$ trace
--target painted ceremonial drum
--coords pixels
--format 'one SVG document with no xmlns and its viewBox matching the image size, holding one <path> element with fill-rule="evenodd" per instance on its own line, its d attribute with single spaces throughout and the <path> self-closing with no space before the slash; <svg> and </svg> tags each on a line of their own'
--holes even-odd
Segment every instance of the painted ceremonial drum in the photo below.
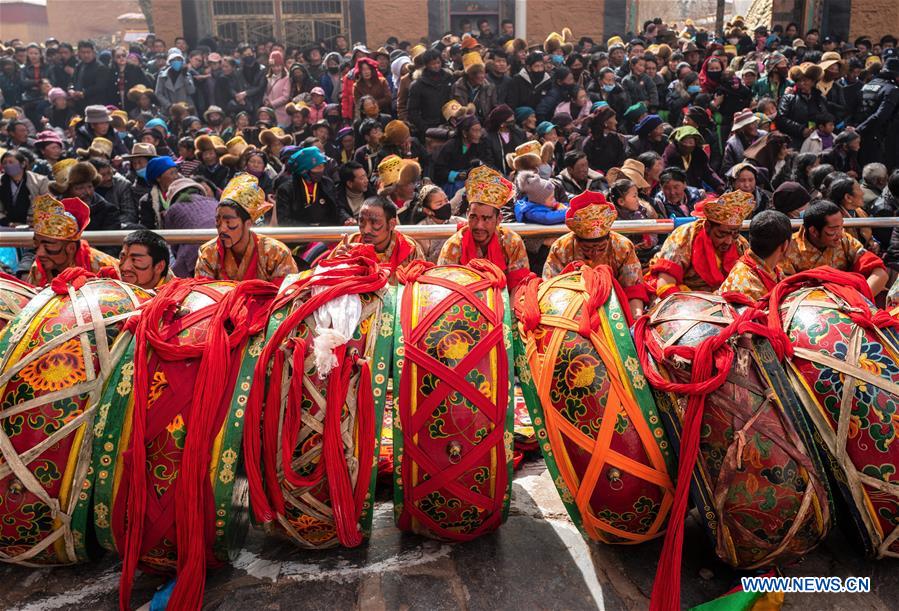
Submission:
<svg viewBox="0 0 899 611">
<path fill-rule="evenodd" d="M 208 380 L 198 377 L 202 347 L 211 333 L 210 326 L 218 304 L 235 286 L 234 282 L 216 281 L 193 286 L 159 321 L 150 321 L 154 338 L 146 343 L 146 370 L 148 388 L 143 436 L 146 457 L 145 482 L 145 518 L 142 526 L 139 566 L 142 570 L 159 573 L 173 573 L 177 566 L 177 550 L 175 505 L 177 496 L 185 494 L 181 476 L 188 425 L 201 416 L 194 412 L 193 399 L 196 386 L 209 383 L 225 385 L 223 405 L 218 407 L 209 435 L 214 436 L 208 471 L 215 511 L 201 526 L 206 529 L 211 546 L 206 555 L 214 561 L 228 562 L 239 549 L 249 521 L 247 487 L 241 472 L 241 450 L 244 413 L 256 360 L 261 350 L 264 339 L 261 332 L 233 350 L 239 351 L 225 380 Z M 137 494 L 133 461 L 135 437 L 135 386 L 137 338 L 131 337 L 125 357 L 105 385 L 95 430 L 93 470 L 93 510 L 94 526 L 100 545 L 125 557 L 128 529 L 135 526 L 127 521 L 129 494 Z M 153 348 L 154 340 L 168 345 L 168 354 Z"/>
<path fill-rule="evenodd" d="M 0 276 L 0 331 L 8 324 L 8 322 L 17 315 L 38 292 L 36 289 L 27 284 L 17 281 L 13 279 Z"/>
<path fill-rule="evenodd" d="M 734 364 L 724 384 L 706 397 L 700 436 L 699 454 L 691 484 L 692 497 L 723 561 L 742 569 L 757 568 L 796 560 L 814 548 L 828 532 L 830 525 L 829 490 L 822 465 L 812 445 L 812 434 L 804 424 L 801 406 L 768 340 L 746 334 L 733 337 Z M 737 316 L 735 309 L 719 296 L 696 292 L 674 294 L 664 300 L 651 312 L 645 335 L 634 340 L 654 343 L 657 348 L 672 346 L 696 346 L 722 332 Z M 655 392 L 670 439 L 679 446 L 688 396 Z M 670 381 L 689 384 L 691 363 L 676 355 L 659 363 L 662 375 Z"/>
<path fill-rule="evenodd" d="M 306 272 L 286 277 L 268 325 L 266 354 L 272 355 L 263 423 L 263 464 L 267 465 L 265 488 L 277 518 L 265 527 L 306 549 L 324 549 L 340 545 L 355 546 L 370 535 L 378 464 L 379 440 L 390 367 L 393 325 L 393 290 L 386 286 L 386 274 L 376 283 L 378 290 L 340 296 L 315 308 L 312 299 L 326 289 L 314 285 L 316 280 L 329 274 L 325 267 L 314 273 Z M 315 345 L 319 338 L 326 339 L 337 330 L 339 347 L 324 341 L 324 351 Z M 322 356 L 335 356 L 324 376 Z M 352 277 L 345 280 L 352 287 Z"/>
<path fill-rule="evenodd" d="M 506 518 L 510 498 L 513 445 L 513 359 L 511 339 L 511 316 L 503 273 L 489 262 L 476 260 L 466 266 L 433 266 L 421 262 L 405 270 L 398 293 L 395 332 L 395 388 L 399 388 L 394 417 L 394 509 L 396 522 L 400 529 L 447 540 L 466 541 L 498 528 Z"/>
<path fill-rule="evenodd" d="M 87 535 L 90 494 L 88 475 L 97 407 L 104 382 L 119 363 L 127 343 L 118 340 L 123 324 L 151 294 L 116 280 L 78 278 L 60 295 L 48 287 L 33 298 L 0 334 L 0 498 L 0 560 L 30 566 L 74 564 L 96 557 L 100 551 Z"/>
<path fill-rule="evenodd" d="M 853 526 L 867 554 L 878 557 L 899 557 L 899 484 L 895 483 L 899 455 L 899 344 L 895 331 L 878 328 L 864 328 L 850 318 L 861 302 L 871 315 L 878 311 L 859 294 L 853 305 L 826 288 L 805 287 L 792 292 L 784 299 L 779 309 L 782 325 L 794 347 L 793 357 L 788 360 L 787 371 L 820 440 L 819 447 L 833 476 L 850 515 L 848 522 Z"/>
<path fill-rule="evenodd" d="M 611 276 L 607 267 L 569 272 L 540 283 L 537 292 L 530 288 L 516 305 L 521 350 L 516 351 L 520 381 L 548 469 L 573 521 L 587 538 L 608 543 L 638 543 L 663 535 L 674 492 L 671 476 L 676 464 L 650 389 L 640 367 L 622 306 L 611 287 Z M 597 280 L 605 275 L 604 290 Z"/>
</svg>

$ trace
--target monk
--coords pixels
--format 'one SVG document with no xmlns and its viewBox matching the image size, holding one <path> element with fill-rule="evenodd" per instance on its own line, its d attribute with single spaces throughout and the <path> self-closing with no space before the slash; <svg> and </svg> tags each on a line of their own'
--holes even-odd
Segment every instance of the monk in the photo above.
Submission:
<svg viewBox="0 0 899 611">
<path fill-rule="evenodd" d="M 159 235 L 149 230 L 143 229 L 132 232 L 124 238 L 119 260 L 120 275 L 123 281 L 148 290 L 157 290 L 175 277 L 169 267 L 170 251 L 167 242 Z"/>
<path fill-rule="evenodd" d="M 510 293 L 530 274 L 528 258 L 523 240 L 517 234 L 501 225 L 501 210 L 513 195 L 513 185 L 494 169 L 481 165 L 469 172 L 465 186 L 469 207 L 467 224 L 447 239 L 442 248 L 438 261 L 438 265 L 465 264 L 474 259 L 486 259 L 505 272 Z"/>
<path fill-rule="evenodd" d="M 251 228 L 272 206 L 266 199 L 256 177 L 246 174 L 239 174 L 229 181 L 222 193 L 220 202 L 216 209 L 216 226 L 219 236 L 201 245 L 196 265 L 195 276 L 234 281 L 257 279 L 278 283 L 288 275 L 297 272 L 297 266 L 286 245 L 272 238 L 257 235 Z"/>
<path fill-rule="evenodd" d="M 547 279 L 559 275 L 566 266 L 575 261 L 581 261 L 591 266 L 608 265 L 627 296 L 632 314 L 635 318 L 641 315 L 650 297 L 643 282 L 640 263 L 637 257 L 634 244 L 624 236 L 610 229 L 618 216 L 616 208 L 599 192 L 586 191 L 571 199 L 566 214 L 565 223 L 571 231 L 557 239 L 551 246 L 543 271 L 543 278 Z"/>
<path fill-rule="evenodd" d="M 346 251 L 350 245 L 360 243 L 373 245 L 380 264 L 390 269 L 389 283 L 396 284 L 396 273 L 416 260 L 424 260 L 423 250 L 415 241 L 396 230 L 398 211 L 396 204 L 385 196 L 374 196 L 365 200 L 360 209 L 358 218 L 359 232 L 346 236 L 327 258 L 332 258 Z"/>
<path fill-rule="evenodd" d="M 740 234 L 741 224 L 755 208 L 752 195 L 741 191 L 734 191 L 718 196 L 713 196 L 698 204 L 695 212 L 700 218 L 693 222 L 676 228 L 665 241 L 661 249 L 650 262 L 647 283 L 660 299 L 676 291 L 698 291 L 713 292 L 718 289 L 742 254 L 749 249 L 749 244 Z"/>
<path fill-rule="evenodd" d="M 792 229 L 789 218 L 786 214 L 773 210 L 765 210 L 756 215 L 750 223 L 749 236 L 750 250 L 744 253 L 734 266 L 718 290 L 719 294 L 730 293 L 740 293 L 757 302 L 785 277 L 779 264 L 783 259 L 790 245 L 792 234 Z"/>
<path fill-rule="evenodd" d="M 882 260 L 863 246 L 859 241 L 843 230 L 844 217 L 838 205 L 826 200 L 822 200 L 809 205 L 803 216 L 803 226 L 793 237 L 783 263 L 784 274 L 789 275 L 823 266 L 829 266 L 842 271 L 851 271 L 864 275 L 873 295 L 877 296 L 886 286 L 888 279 L 888 273 Z"/>
<path fill-rule="evenodd" d="M 78 197 L 66 198 L 60 201 L 48 194 L 36 196 L 33 205 L 34 214 L 33 221 L 35 259 L 28 274 L 27 281 L 37 287 L 46 286 L 65 269 L 76 267 L 81 268 L 93 273 L 98 273 L 104 268 L 112 268 L 117 276 L 119 262 L 113 257 L 91 247 L 80 237 L 90 222 L 90 207 Z"/>
</svg>

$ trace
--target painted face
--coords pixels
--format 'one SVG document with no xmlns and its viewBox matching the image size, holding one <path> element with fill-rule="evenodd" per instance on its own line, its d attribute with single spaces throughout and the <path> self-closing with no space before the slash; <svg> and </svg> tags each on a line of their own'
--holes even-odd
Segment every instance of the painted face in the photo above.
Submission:
<svg viewBox="0 0 899 611">
<path fill-rule="evenodd" d="M 216 211 L 216 227 L 218 234 L 218 238 L 224 248 L 230 248 L 241 243 L 246 239 L 251 221 L 243 221 L 233 207 L 226 205 L 219 205 Z"/>
<path fill-rule="evenodd" d="M 486 245 L 495 234 L 499 223 L 500 218 L 499 211 L 488 205 L 475 202 L 471 204 L 468 215 L 468 223 L 469 229 L 475 242 L 480 245 Z"/>
<path fill-rule="evenodd" d="M 36 257 L 46 272 L 54 275 L 73 265 L 78 242 L 51 239 L 41 236 L 35 235 L 33 241 Z"/>
<path fill-rule="evenodd" d="M 737 227 L 728 226 L 710 222 L 707 226 L 707 230 L 711 239 L 713 247 L 717 253 L 723 255 L 733 246 L 741 230 Z"/>
<path fill-rule="evenodd" d="M 576 238 L 578 248 L 586 261 L 593 261 L 603 256 L 608 251 L 611 240 L 609 235 L 601 238 L 590 240 Z"/>
<path fill-rule="evenodd" d="M 363 205 L 359 214 L 359 229 L 363 244 L 371 244 L 377 252 L 385 252 L 389 246 L 392 236 L 393 230 L 398 222 L 395 218 L 388 220 L 383 209 L 378 206 L 371 206 Z"/>
<path fill-rule="evenodd" d="M 122 280 L 145 289 L 152 289 L 156 287 L 161 279 L 165 264 L 161 261 L 154 264 L 147 246 L 142 244 L 134 244 L 130 245 L 123 245 L 119 258 L 119 264 Z"/>
</svg>

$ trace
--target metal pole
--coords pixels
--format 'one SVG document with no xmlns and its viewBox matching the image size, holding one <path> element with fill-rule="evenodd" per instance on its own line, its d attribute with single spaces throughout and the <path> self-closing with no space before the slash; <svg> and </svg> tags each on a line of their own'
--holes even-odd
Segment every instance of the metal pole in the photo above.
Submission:
<svg viewBox="0 0 899 611">
<path fill-rule="evenodd" d="M 316 241 L 333 242 L 340 240 L 343 236 L 354 233 L 359 229 L 354 226 L 337 226 L 333 227 L 260 227 L 253 230 L 257 233 L 289 243 L 312 242 Z M 616 221 L 612 229 L 623 234 L 658 233 L 663 234 L 672 232 L 676 226 L 672 220 Z M 160 230 L 155 232 L 172 244 L 198 244 L 216 238 L 218 233 L 213 229 L 191 229 L 187 230 Z M 414 225 L 396 227 L 400 232 L 415 239 L 447 238 L 458 230 L 454 224 L 449 223 L 444 225 Z M 560 236 L 570 231 L 565 225 L 548 226 L 535 224 L 505 223 L 504 227 L 514 231 L 524 238 L 538 238 Z M 82 237 L 94 246 L 120 245 L 130 231 L 108 231 L 85 232 Z M 34 244 L 32 231 L 0 230 L 0 247 L 30 247 Z M 869 218 L 844 219 L 844 227 L 890 228 L 899 227 L 899 217 Z M 800 227 L 802 222 L 799 218 L 791 221 L 794 228 Z M 749 222 L 745 221 L 742 228 L 748 230 Z"/>
</svg>

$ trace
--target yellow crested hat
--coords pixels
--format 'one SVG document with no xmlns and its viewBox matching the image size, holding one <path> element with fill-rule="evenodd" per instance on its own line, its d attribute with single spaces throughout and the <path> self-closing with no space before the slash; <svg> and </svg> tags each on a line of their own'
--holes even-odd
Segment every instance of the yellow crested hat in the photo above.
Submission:
<svg viewBox="0 0 899 611">
<path fill-rule="evenodd" d="M 33 203 L 34 216 L 33 229 L 35 234 L 52 239 L 68 241 L 78 240 L 90 219 L 90 207 L 78 198 L 66 198 L 61 201 L 48 194 L 36 196 Z"/>
<path fill-rule="evenodd" d="M 462 105 L 456 99 L 451 99 L 445 103 L 442 108 L 442 114 L 443 118 L 447 121 L 458 113 L 462 109 Z"/>
<path fill-rule="evenodd" d="M 570 200 L 565 222 L 568 228 L 580 239 L 591 240 L 599 239 L 608 235 L 614 222 L 618 216 L 617 211 L 613 205 L 607 201 L 601 192 L 586 191 Z"/>
<path fill-rule="evenodd" d="M 466 195 L 470 204 L 477 203 L 500 209 L 507 203 L 512 196 L 514 188 L 513 184 L 502 176 L 499 172 L 485 165 L 481 165 L 469 172 L 465 185 Z"/>
<path fill-rule="evenodd" d="M 463 69 L 466 73 L 472 68 L 476 66 L 483 66 L 484 64 L 483 58 L 481 56 L 477 51 L 470 51 L 462 56 Z"/>
<path fill-rule="evenodd" d="M 246 211 L 254 222 L 274 206 L 266 201 L 264 192 L 260 187 L 257 178 L 247 173 L 241 173 L 232 178 L 228 183 L 222 193 L 220 201 L 224 203 L 226 199 L 238 205 Z"/>
<path fill-rule="evenodd" d="M 709 221 L 723 225 L 739 227 L 742 223 L 753 211 L 755 203 L 752 195 L 741 191 L 732 191 L 717 197 L 711 197 L 702 203 L 702 215 Z"/>
</svg>

